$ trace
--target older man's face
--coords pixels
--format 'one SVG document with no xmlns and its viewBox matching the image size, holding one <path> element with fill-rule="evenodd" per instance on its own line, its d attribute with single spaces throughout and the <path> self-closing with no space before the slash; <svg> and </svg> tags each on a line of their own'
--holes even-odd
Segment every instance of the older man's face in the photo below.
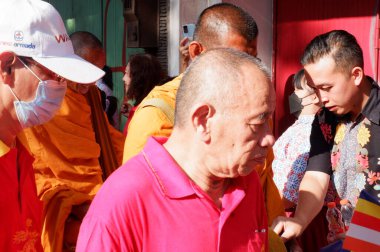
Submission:
<svg viewBox="0 0 380 252">
<path fill-rule="evenodd" d="M 274 144 L 274 138 L 270 130 L 269 121 L 274 110 L 275 106 L 275 95 L 273 86 L 267 79 L 262 72 L 255 67 L 250 66 L 246 66 L 242 80 L 244 84 L 241 89 L 232 90 L 231 92 L 238 92 L 239 99 L 234 107 L 226 110 L 217 111 L 216 120 L 213 124 L 211 131 L 212 136 L 211 155 L 217 156 L 218 164 L 211 173 L 217 177 L 221 178 L 243 176 L 248 175 L 258 165 L 262 165 L 265 161 L 268 148 Z"/>
<path fill-rule="evenodd" d="M 39 82 L 40 82 L 39 78 L 44 81 L 45 80 L 53 80 L 57 81 L 63 85 L 66 85 L 66 81 L 53 72 L 32 59 L 28 57 L 21 57 L 19 56 L 15 58 L 15 64 L 17 67 L 17 75 L 15 78 L 15 82 L 20 84 L 15 84 L 14 88 L 13 90 L 19 99 L 26 102 L 30 101 L 34 99 L 36 95 L 36 90 Z M 27 69 L 22 63 L 22 62 L 28 66 L 30 70 Z"/>
</svg>

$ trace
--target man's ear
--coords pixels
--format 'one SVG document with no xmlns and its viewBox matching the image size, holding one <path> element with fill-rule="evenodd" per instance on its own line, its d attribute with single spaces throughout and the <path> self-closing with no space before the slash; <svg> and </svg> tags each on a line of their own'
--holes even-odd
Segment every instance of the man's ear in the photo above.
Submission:
<svg viewBox="0 0 380 252">
<path fill-rule="evenodd" d="M 364 73 L 362 68 L 360 67 L 354 67 L 351 72 L 353 79 L 354 77 L 354 82 L 356 86 L 359 86 L 361 83 L 364 77 Z"/>
<path fill-rule="evenodd" d="M 0 74 L 3 81 L 3 82 L 8 83 L 8 84 L 13 83 L 14 75 L 13 77 L 14 72 L 13 70 L 15 63 L 16 59 L 16 55 L 12 52 L 4 52 L 0 53 Z"/>
<path fill-rule="evenodd" d="M 201 54 L 205 49 L 202 44 L 197 41 L 192 41 L 189 45 L 189 51 L 190 59 L 192 60 L 197 56 Z"/>
<path fill-rule="evenodd" d="M 206 142 L 209 142 L 211 138 L 210 131 L 210 120 L 215 113 L 215 109 L 210 105 L 209 104 L 205 104 L 198 107 L 193 111 L 192 116 L 192 121 L 193 129 L 197 132 L 195 133 L 202 141 Z"/>
</svg>

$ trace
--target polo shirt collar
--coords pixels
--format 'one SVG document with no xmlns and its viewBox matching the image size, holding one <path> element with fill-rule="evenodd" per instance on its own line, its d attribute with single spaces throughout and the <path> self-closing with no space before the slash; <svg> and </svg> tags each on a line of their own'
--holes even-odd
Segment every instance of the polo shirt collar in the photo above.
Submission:
<svg viewBox="0 0 380 252">
<path fill-rule="evenodd" d="M 372 78 L 368 77 L 367 78 L 372 82 L 372 86 L 370 96 L 363 110 L 362 109 L 362 114 L 369 120 L 373 123 L 379 126 L 380 122 L 380 90 L 378 85 Z"/>
<path fill-rule="evenodd" d="M 196 194 L 194 189 L 189 178 L 163 146 L 163 145 L 167 140 L 167 138 L 159 137 L 150 137 L 147 142 L 146 146 L 144 148 L 143 152 L 148 160 L 148 165 L 153 173 L 162 191 L 167 197 L 172 198 L 181 198 Z"/>
<path fill-rule="evenodd" d="M 6 154 L 10 151 L 10 147 L 6 145 L 3 141 L 0 140 L 0 157 L 4 156 Z"/>
</svg>

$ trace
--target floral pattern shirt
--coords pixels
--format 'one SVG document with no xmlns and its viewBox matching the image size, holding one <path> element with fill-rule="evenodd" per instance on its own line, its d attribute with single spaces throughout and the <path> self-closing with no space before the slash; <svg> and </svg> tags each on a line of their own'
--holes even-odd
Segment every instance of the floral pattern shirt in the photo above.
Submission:
<svg viewBox="0 0 380 252">
<path fill-rule="evenodd" d="M 321 171 L 332 175 L 332 180 L 339 198 L 343 198 L 347 199 L 355 206 L 361 190 L 365 190 L 380 201 L 380 90 L 378 84 L 373 82 L 371 93 L 366 105 L 357 119 L 353 122 L 345 118 L 338 118 L 326 109 L 322 109 L 314 121 L 311 136 L 311 143 L 310 158 L 307 170 Z"/>
<path fill-rule="evenodd" d="M 314 115 L 301 115 L 296 122 L 292 125 L 278 138 L 273 147 L 274 155 L 274 159 L 272 165 L 274 175 L 273 179 L 277 187 L 282 194 L 284 198 L 296 204 L 298 203 L 298 191 L 300 183 L 304 175 L 309 157 L 310 145 L 310 138 L 312 123 L 314 119 Z"/>
</svg>

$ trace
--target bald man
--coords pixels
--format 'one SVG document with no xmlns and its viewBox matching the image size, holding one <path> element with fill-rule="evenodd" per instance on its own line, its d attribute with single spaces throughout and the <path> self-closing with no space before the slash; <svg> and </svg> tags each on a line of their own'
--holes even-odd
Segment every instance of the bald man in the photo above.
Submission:
<svg viewBox="0 0 380 252">
<path fill-rule="evenodd" d="M 255 21 L 250 15 L 240 8 L 231 4 L 225 3 L 210 6 L 202 12 L 197 22 L 193 40 L 189 46 L 189 51 L 191 59 L 193 59 L 204 51 L 213 48 L 234 48 L 248 53 L 253 56 L 257 56 L 257 41 L 258 29 Z M 149 136 L 170 136 L 173 128 L 175 100 L 176 93 L 183 75 L 179 75 L 177 78 L 161 86 L 155 87 L 141 103 L 129 125 L 128 130 L 128 135 L 125 142 L 124 151 L 123 162 L 125 162 L 140 151 L 145 144 Z M 152 104 L 153 98 L 156 103 Z"/>
<path fill-rule="evenodd" d="M 78 31 L 71 34 L 70 37 L 71 41 L 72 41 L 75 54 L 79 55 L 83 58 L 87 60 L 102 69 L 106 63 L 106 56 L 101 42 L 96 36 L 89 32 L 83 31 Z M 82 94 L 86 94 L 89 89 L 89 85 L 83 85 L 73 82 L 69 83 L 69 87 L 77 92 Z"/>
<path fill-rule="evenodd" d="M 200 15 L 197 22 L 193 40 L 189 45 L 189 54 L 191 59 L 194 59 L 203 52 L 215 48 L 233 48 L 247 53 L 255 57 L 257 56 L 257 44 L 258 28 L 254 19 L 246 12 L 237 6 L 227 3 L 221 3 L 206 8 Z M 173 128 L 175 102 L 175 98 L 182 76 L 180 75 L 172 81 L 160 86 L 155 87 L 141 103 L 137 109 L 128 127 L 128 134 L 125 141 L 124 150 L 123 163 L 139 152 L 143 148 L 149 136 L 170 136 Z M 274 157 L 272 149 L 270 149 L 264 165 L 257 168 L 264 193 L 267 209 L 267 213 L 270 225 L 275 217 L 284 215 L 284 210 L 278 190 L 273 181 L 273 173 L 271 168 L 271 164 Z M 238 98 L 235 102 L 239 102 Z"/>
<path fill-rule="evenodd" d="M 213 49 L 204 53 L 195 60 L 184 74 L 177 96 L 175 121 L 172 134 L 169 139 L 156 137 L 149 138 L 147 144 L 141 152 L 112 174 L 96 196 L 82 224 L 78 241 L 77 251 L 258 251 L 268 251 L 267 235 L 267 220 L 263 196 L 258 175 L 254 170 L 256 166 L 263 164 L 269 147 L 275 142 L 270 130 L 269 119 L 275 108 L 275 97 L 268 70 L 255 58 L 245 53 L 230 49 Z"/>
<path fill-rule="evenodd" d="M 118 151 L 118 162 L 113 166 L 115 170 L 121 163 L 122 152 L 124 137 L 109 124 L 100 105 L 100 112 L 103 113 L 103 119 L 99 119 L 96 124 L 105 124 L 111 136 L 113 142 L 107 147 L 101 146 L 96 136 L 95 128 L 93 126 L 93 116 L 96 112 L 86 97 L 87 92 L 94 89 L 97 95 L 97 89 L 95 85 L 84 85 L 71 81 L 67 81 L 68 88 L 60 108 L 50 122 L 26 130 L 18 137 L 35 159 L 34 165 L 38 197 L 44 202 L 44 208 L 42 238 L 42 244 L 45 251 L 59 251 L 74 249 L 81 221 L 85 214 L 91 201 L 103 182 L 102 173 L 103 164 L 99 159 L 102 153 L 102 149 L 106 148 L 108 152 Z M 77 32 L 70 35 L 75 53 L 100 68 L 105 65 L 105 54 L 100 41 L 93 34 L 86 32 Z M 100 104 L 100 98 L 98 94 L 98 102 Z"/>
</svg>

